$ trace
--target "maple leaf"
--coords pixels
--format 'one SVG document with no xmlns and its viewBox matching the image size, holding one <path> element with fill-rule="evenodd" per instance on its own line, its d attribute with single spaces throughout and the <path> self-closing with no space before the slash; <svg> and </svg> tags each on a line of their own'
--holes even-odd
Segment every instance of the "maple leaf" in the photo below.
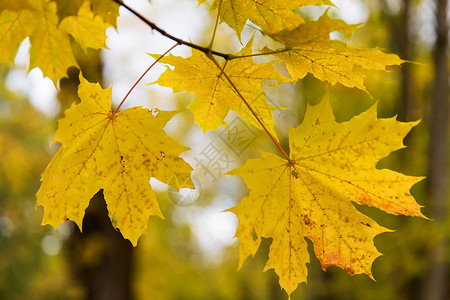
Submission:
<svg viewBox="0 0 450 300">
<path fill-rule="evenodd" d="M 80 45 L 85 52 L 88 47 L 95 49 L 105 48 L 106 35 L 104 30 L 111 25 L 104 22 L 100 16 L 94 16 L 94 14 L 90 8 L 90 2 L 86 0 L 79 10 L 77 16 L 70 16 L 62 20 L 60 25 L 60 29 L 72 35 L 74 38 Z"/>
<path fill-rule="evenodd" d="M 340 41 L 330 39 L 329 33 L 333 31 L 343 31 L 348 34 L 355 29 L 355 26 L 345 24 L 344 22 L 331 19 L 325 13 L 318 21 L 310 21 L 300 25 L 295 29 L 278 32 L 269 35 L 275 40 L 287 46 L 284 51 L 274 54 L 279 61 L 286 63 L 289 74 L 295 79 L 300 79 L 310 73 L 320 80 L 329 82 L 333 85 L 339 83 L 350 88 L 355 87 L 365 91 L 364 80 L 365 76 L 364 73 L 356 68 L 357 66 L 367 70 L 379 70 L 386 71 L 386 66 L 399 65 L 404 62 L 397 55 L 384 53 L 377 49 L 359 49 L 347 45 Z M 265 51 L 273 52 L 273 50 L 266 48 Z"/>
<path fill-rule="evenodd" d="M 94 194 L 103 189 L 110 217 L 115 227 L 120 228 L 122 235 L 136 245 L 138 238 L 146 231 L 149 215 L 155 215 L 162 217 L 155 194 L 150 187 L 149 180 L 154 177 L 165 183 L 178 181 L 182 183 L 176 188 L 193 187 L 190 177 L 191 167 L 179 157 L 180 153 L 188 149 L 171 139 L 163 130 L 166 123 L 176 112 L 160 112 L 154 117 L 151 111 L 137 107 L 124 110 L 116 114 L 111 113 L 111 90 L 102 90 L 98 84 L 91 84 L 80 75 L 79 95 L 82 102 L 65 111 L 65 118 L 60 121 L 53 141 L 60 141 L 62 145 L 42 175 L 42 184 L 37 194 L 37 204 L 44 207 L 43 224 L 49 224 L 56 228 L 67 219 L 73 220 L 81 228 L 84 212 Z"/>
<path fill-rule="evenodd" d="M 33 9 L 8 10 L 4 10 L 0 17 L 0 60 L 8 60 L 13 62 L 18 47 L 23 40 L 29 35 L 32 46 L 30 52 L 30 69 L 36 67 L 40 67 L 44 75 L 52 79 L 56 83 L 61 78 L 65 76 L 67 68 L 71 66 L 78 66 L 72 54 L 70 41 L 67 35 L 58 29 L 59 18 L 56 13 L 56 3 L 44 0 L 37 1 L 27 2 Z"/>
<path fill-rule="evenodd" d="M 36 1 L 20 1 L 5 10 L 2 3 L 0 7 L 0 60 L 13 62 L 19 45 L 26 37 L 30 37 L 30 61 L 29 70 L 39 66 L 45 76 L 50 78 L 56 84 L 59 79 L 65 76 L 67 69 L 71 66 L 78 66 L 72 52 L 69 34 L 73 36 L 83 49 L 89 47 L 97 49 L 105 46 L 106 36 L 104 32 L 107 27 L 114 23 L 111 16 L 116 16 L 112 13 L 108 13 L 106 17 L 111 22 L 104 22 L 101 16 L 92 12 L 90 1 L 76 1 L 81 5 L 77 16 L 69 16 L 60 22 L 59 15 L 66 15 L 69 11 L 57 11 L 57 3 L 49 0 L 40 0 Z M 91 0 L 95 3 L 93 7 L 94 11 L 105 5 L 104 0 Z M 70 4 L 67 9 L 71 11 L 77 9 L 78 5 Z"/>
<path fill-rule="evenodd" d="M 220 14 L 221 20 L 227 23 L 231 28 L 235 30 L 239 37 L 248 19 L 262 29 L 265 33 L 278 31 L 295 28 L 304 21 L 294 10 L 304 6 L 325 4 L 332 5 L 331 1 L 323 0 L 295 0 L 283 1 L 261 0 L 215 0 L 211 9 L 216 9 L 221 2 Z M 200 5 L 207 0 L 199 0 Z"/>
<path fill-rule="evenodd" d="M 33 12 L 36 19 L 37 25 L 30 37 L 30 41 L 32 46 L 30 50 L 30 70 L 38 66 L 42 71 L 44 76 L 48 77 L 54 81 L 55 85 L 58 80 L 66 75 L 66 70 L 71 66 L 78 66 L 72 53 L 69 37 L 63 32 L 58 29 L 59 19 L 56 12 L 56 3 L 44 0 L 36 1 Z M 21 26 L 29 26 L 29 24 L 24 24 Z"/>
<path fill-rule="evenodd" d="M 236 234 L 240 241 L 240 266 L 249 255 L 255 254 L 263 237 L 273 239 L 266 268 L 274 268 L 280 279 L 280 286 L 290 295 L 300 282 L 306 282 L 308 257 L 306 237 L 314 243 L 314 250 L 324 270 L 331 265 L 340 267 L 350 274 L 364 273 L 372 277 L 371 264 L 380 254 L 372 243 L 375 236 L 388 230 L 358 211 L 351 202 L 376 207 L 390 214 L 423 217 L 419 206 L 409 192 L 411 186 L 423 178 L 408 176 L 385 169 L 376 169 L 377 162 L 391 152 L 404 147 L 402 141 L 405 136 L 417 122 L 401 123 L 392 118 L 386 119 L 377 119 L 376 106 L 344 123 L 336 123 L 328 100 L 315 106 L 308 106 L 304 121 L 297 129 L 290 128 L 290 162 L 271 153 L 263 153 L 261 158 L 251 159 L 243 166 L 228 173 L 240 175 L 250 190 L 250 194 L 241 200 L 240 204 L 230 210 L 239 217 L 239 225 Z"/>
<path fill-rule="evenodd" d="M 20 44 L 25 38 L 31 34 L 37 24 L 37 22 L 31 10 L 22 10 L 18 11 L 12 10 L 4 10 L 0 15 L 0 61 L 8 61 L 13 62 Z"/>
<path fill-rule="evenodd" d="M 117 18 L 119 15 L 119 6 L 115 5 L 111 5 L 111 0 L 91 0 L 92 2 L 93 10 L 95 14 L 95 15 L 99 15 L 105 22 L 111 24 L 112 26 L 116 26 L 117 22 Z"/>
<path fill-rule="evenodd" d="M 117 18 L 119 14 L 118 11 L 119 6 L 111 3 L 111 0 L 73 0 L 69 1 L 65 0 L 53 0 L 57 3 L 58 9 L 58 14 L 61 19 L 72 16 L 76 16 L 79 14 L 79 10 L 88 3 L 91 11 L 93 11 L 95 18 L 100 17 L 104 23 L 108 23 L 111 26 L 116 26 Z"/>
<path fill-rule="evenodd" d="M 32 9 L 32 7 L 27 1 L 7 0 L 2 0 L 0 3 L 0 12 L 4 10 L 11 10 L 15 11 L 23 9 Z"/>
<path fill-rule="evenodd" d="M 75 16 L 79 13 L 78 12 L 81 7 L 85 2 L 89 2 L 89 0 L 74 0 L 70 1 L 62 0 L 53 0 L 57 5 L 57 12 L 60 19 L 62 20 L 67 17 L 71 16 Z"/>
<path fill-rule="evenodd" d="M 259 127 L 259 123 L 255 120 L 239 95 L 218 67 L 204 54 L 194 51 L 192 56 L 187 58 L 178 57 L 170 55 L 161 59 L 161 62 L 175 66 L 173 72 L 169 67 L 156 82 L 161 85 L 171 87 L 176 91 L 183 90 L 194 93 L 196 97 L 189 106 L 195 117 L 195 121 L 204 131 L 215 129 L 224 124 L 223 120 L 231 109 L 241 116 L 245 123 Z M 274 79 L 280 82 L 289 80 L 277 72 L 271 63 L 256 64 L 251 57 L 247 57 L 224 62 L 221 67 L 247 102 L 257 111 L 260 118 L 274 135 L 273 107 L 268 104 L 264 94 L 261 89 L 261 81 L 268 79 Z M 252 54 L 252 39 L 236 56 Z"/>
</svg>

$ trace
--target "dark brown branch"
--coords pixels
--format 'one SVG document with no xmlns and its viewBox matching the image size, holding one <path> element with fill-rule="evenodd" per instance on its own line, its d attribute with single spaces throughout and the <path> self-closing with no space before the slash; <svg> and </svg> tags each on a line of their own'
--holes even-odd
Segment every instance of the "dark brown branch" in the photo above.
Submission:
<svg viewBox="0 0 450 300">
<path fill-rule="evenodd" d="M 157 31 L 164 36 L 178 43 L 178 44 L 187 46 L 205 53 L 210 53 L 217 56 L 221 57 L 227 60 L 231 59 L 234 56 L 231 54 L 227 54 L 220 52 L 212 50 L 209 48 L 185 41 L 170 34 L 165 31 L 133 9 L 126 4 L 119 0 L 111 0 L 124 7 L 133 14 L 146 24 L 153 29 Z"/>
</svg>

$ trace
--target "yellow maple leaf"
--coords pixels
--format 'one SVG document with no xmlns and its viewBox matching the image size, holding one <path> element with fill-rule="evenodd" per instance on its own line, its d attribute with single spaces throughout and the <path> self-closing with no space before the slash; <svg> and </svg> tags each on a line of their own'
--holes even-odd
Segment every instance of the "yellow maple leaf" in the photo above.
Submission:
<svg viewBox="0 0 450 300">
<path fill-rule="evenodd" d="M 105 31 L 110 25 L 104 22 L 100 16 L 95 16 L 91 10 L 89 1 L 85 1 L 79 10 L 77 16 L 70 16 L 61 20 L 60 29 L 72 35 L 74 38 L 80 45 L 85 52 L 88 47 L 95 49 L 104 48 L 105 46 L 106 36 Z"/>
<path fill-rule="evenodd" d="M 73 0 L 69 1 L 63 0 L 53 0 L 57 5 L 59 18 L 62 20 L 67 17 L 71 16 L 75 16 L 79 13 L 78 12 L 81 7 L 85 2 L 89 2 L 89 0 Z"/>
<path fill-rule="evenodd" d="M 49 77 L 56 84 L 58 80 L 66 75 L 67 69 L 71 66 L 78 66 L 72 53 L 69 36 L 58 29 L 59 19 L 57 15 L 57 8 L 55 3 L 47 0 L 39 0 L 34 3 L 33 13 L 38 25 L 34 27 L 34 30 L 30 37 L 30 41 L 32 46 L 30 50 L 30 70 L 38 66 L 42 71 L 45 77 Z M 22 26 L 28 26 L 26 23 Z"/>
<path fill-rule="evenodd" d="M 5 8 L 5 4 L 0 5 L 0 61 L 8 61 L 13 62 L 19 46 L 24 39 L 29 37 L 31 45 L 29 70 L 39 66 L 45 76 L 50 78 L 56 84 L 59 79 L 65 76 L 67 69 L 71 66 L 78 66 L 72 52 L 69 34 L 73 36 L 83 49 L 89 47 L 97 49 L 104 46 L 106 38 L 104 31 L 109 24 L 115 24 L 115 16 L 114 12 L 107 11 L 106 15 L 100 15 L 96 12 L 106 5 L 106 0 L 92 0 L 95 16 L 92 11 L 90 1 L 80 0 L 75 4 L 58 1 L 58 3 L 53 1 L 45 0 L 28 1 L 24 0 Z M 59 14 L 64 15 L 75 9 L 80 5 L 77 16 L 69 16 L 60 21 Z M 64 5 L 65 10 L 58 10 L 57 4 Z"/>
<path fill-rule="evenodd" d="M 65 0 L 52 0 L 57 3 L 58 9 L 58 15 L 62 21 L 65 17 L 77 16 L 79 11 L 81 7 L 89 3 L 90 9 L 96 17 L 100 17 L 104 23 L 107 23 L 115 27 L 117 22 L 118 12 L 119 6 L 112 3 L 111 0 L 73 0 L 69 1 Z"/>
<path fill-rule="evenodd" d="M 248 125 L 260 126 L 236 91 L 218 67 L 204 54 L 194 50 L 193 56 L 187 58 L 177 57 L 170 55 L 162 58 L 160 62 L 175 66 L 174 71 L 168 67 L 156 83 L 165 86 L 172 87 L 175 91 L 183 90 L 194 93 L 196 97 L 189 106 L 195 117 L 195 121 L 204 131 L 215 129 L 224 124 L 223 120 L 230 110 L 236 111 Z M 273 116 L 273 107 L 268 104 L 264 94 L 261 89 L 261 81 L 268 79 L 274 79 L 280 82 L 288 80 L 277 72 L 271 63 L 256 64 L 251 57 L 246 57 L 222 63 L 222 68 L 240 93 L 258 114 L 265 126 L 274 134 L 273 127 L 274 123 Z M 236 56 L 252 54 L 252 39 Z"/>
<path fill-rule="evenodd" d="M 7 0 L 2 0 L 0 3 L 0 12 L 4 10 L 11 10 L 15 11 L 23 9 L 32 9 L 32 7 L 27 1 Z"/>
<path fill-rule="evenodd" d="M 294 28 L 304 21 L 294 10 L 304 6 L 315 5 L 320 5 L 324 4 L 331 5 L 332 3 L 326 0 L 296 0 L 284 1 L 262 0 L 215 0 L 211 9 L 216 9 L 221 2 L 220 14 L 221 20 L 227 23 L 231 28 L 235 30 L 239 37 L 248 19 L 262 29 L 266 33 L 279 31 Z M 199 0 L 200 5 L 206 0 Z"/>
<path fill-rule="evenodd" d="M 279 61 L 286 63 L 289 74 L 295 79 L 300 79 L 310 73 L 320 80 L 329 82 L 333 85 L 339 83 L 350 88 L 355 87 L 365 91 L 364 80 L 365 76 L 363 72 L 355 67 L 360 67 L 366 70 L 379 70 L 386 71 L 386 66 L 399 65 L 404 62 L 397 55 L 384 53 L 377 49 L 359 49 L 347 45 L 340 41 L 330 39 L 329 33 L 333 31 L 343 31 L 347 34 L 355 28 L 355 26 L 345 24 L 341 21 L 330 19 L 325 13 L 318 21 L 310 21 L 300 25 L 294 29 L 279 32 L 269 35 L 275 40 L 285 45 L 286 47 L 285 51 L 274 54 Z M 264 51 L 272 51 L 269 48 Z"/>
<path fill-rule="evenodd" d="M 329 103 L 324 100 L 314 107 L 308 106 L 304 121 L 298 128 L 290 129 L 290 162 L 271 153 L 263 153 L 261 158 L 251 159 L 243 166 L 228 173 L 239 175 L 250 189 L 250 194 L 231 210 L 238 216 L 239 224 L 236 234 L 240 241 L 240 266 L 248 256 L 256 253 L 262 237 L 273 239 L 266 268 L 273 268 L 280 278 L 280 286 L 290 295 L 300 282 L 306 282 L 307 276 L 306 264 L 310 261 L 305 236 L 313 242 L 314 250 L 324 270 L 331 265 L 340 267 L 350 274 L 364 273 L 372 277 L 371 266 L 375 258 L 380 255 L 373 243 L 373 237 L 388 230 L 358 211 L 351 202 L 376 207 L 390 214 L 423 217 L 419 206 L 409 192 L 410 187 L 423 178 L 407 176 L 387 169 L 376 169 L 376 163 L 391 152 L 404 147 L 402 141 L 405 136 L 417 122 L 401 123 L 392 118 L 386 119 L 377 119 L 376 106 L 344 123 L 336 123 Z"/>
<path fill-rule="evenodd" d="M 0 61 L 6 61 L 13 62 L 20 44 L 25 38 L 31 34 L 36 26 L 38 21 L 32 11 L 27 9 L 17 11 L 13 10 L 4 10 L 0 15 Z"/>
<path fill-rule="evenodd" d="M 154 117 L 151 111 L 137 107 L 124 110 L 114 115 L 111 111 L 111 90 L 102 90 L 98 84 L 91 84 L 80 76 L 79 96 L 83 102 L 73 106 L 65 112 L 65 118 L 59 121 L 59 125 L 53 140 L 63 144 L 42 175 L 42 184 L 37 194 L 37 204 L 44 207 L 43 224 L 50 224 L 55 228 L 68 219 L 72 220 L 81 228 L 84 212 L 94 194 L 103 189 L 110 217 L 115 227 L 119 228 L 123 236 L 136 245 L 139 237 L 146 232 L 148 217 L 153 214 L 162 217 L 156 197 L 149 183 L 150 178 L 154 177 L 165 183 L 182 182 L 175 188 L 193 187 L 190 177 L 191 167 L 179 157 L 180 153 L 188 149 L 171 139 L 163 130 L 166 123 L 176 112 L 160 112 Z"/>
<path fill-rule="evenodd" d="M 55 85 L 59 79 L 65 76 L 67 68 L 71 66 L 78 66 L 72 54 L 69 37 L 58 29 L 59 18 L 56 13 L 57 8 L 55 3 L 47 0 L 40 0 L 38 1 L 28 1 L 20 10 L 4 10 L 0 16 L 0 60 L 5 60 L 13 62 L 18 47 L 23 40 L 29 36 L 32 46 L 30 52 L 30 69 L 36 67 L 40 67 L 44 75 L 48 77 L 54 81 Z"/>
<path fill-rule="evenodd" d="M 105 22 L 111 24 L 112 26 L 116 26 L 117 22 L 117 18 L 119 15 L 119 6 L 117 5 L 111 5 L 111 0 L 91 0 L 93 9 L 95 15 L 99 15 Z M 59 1 L 63 1 L 65 0 L 61 0 Z"/>
</svg>

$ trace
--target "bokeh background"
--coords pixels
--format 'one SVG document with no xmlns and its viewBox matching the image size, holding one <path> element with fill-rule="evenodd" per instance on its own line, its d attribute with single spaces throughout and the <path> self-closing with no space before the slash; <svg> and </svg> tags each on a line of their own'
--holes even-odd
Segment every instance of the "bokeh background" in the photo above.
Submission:
<svg viewBox="0 0 450 300">
<path fill-rule="evenodd" d="M 192 149 L 183 155 L 194 169 L 195 190 L 176 190 L 152 179 L 165 220 L 153 217 L 149 220 L 148 232 L 134 248 L 111 226 L 101 192 L 92 199 L 84 220 L 83 233 L 71 222 L 64 223 L 55 230 L 49 226 L 41 227 L 42 208 L 35 206 L 35 194 L 40 184 L 40 175 L 57 149 L 48 147 L 58 120 L 72 103 L 79 101 L 76 93 L 79 69 L 68 69 L 67 78 L 60 80 L 59 91 L 37 68 L 27 73 L 29 41 L 25 40 L 21 46 L 14 65 L 0 64 L 0 299 L 287 299 L 287 294 L 281 290 L 273 269 L 263 272 L 271 240 L 264 240 L 255 258 L 249 258 L 238 272 L 238 242 L 234 236 L 238 218 L 225 210 L 237 204 L 249 191 L 240 178 L 223 174 L 259 154 L 259 149 L 276 152 L 261 130 L 246 126 L 232 112 L 226 118 L 232 130 L 240 131 L 239 142 L 224 127 L 203 134 L 186 108 L 194 95 L 186 93 L 175 93 L 153 83 L 165 69 L 164 65 L 155 67 L 132 93 L 125 105 L 183 111 L 166 126 L 166 131 L 181 143 Z M 448 240 L 450 236 L 449 209 L 449 169 L 448 22 L 450 11 L 446 0 L 334 0 L 336 7 L 328 10 L 329 15 L 360 25 L 348 42 L 359 47 L 379 47 L 410 62 L 384 73 L 369 73 L 366 82 L 369 93 L 337 85 L 331 88 L 309 76 L 295 83 L 271 87 L 269 83 L 263 88 L 271 105 L 289 108 L 275 111 L 276 130 L 283 145 L 287 146 L 287 128 L 301 123 L 307 103 L 316 104 L 328 90 L 337 121 L 345 121 L 378 102 L 379 117 L 397 116 L 402 121 L 423 120 L 405 139 L 406 148 L 392 154 L 379 163 L 379 168 L 389 168 L 406 174 L 428 177 L 413 187 L 412 193 L 423 207 L 422 212 L 433 220 L 393 216 L 365 207 L 356 207 L 393 232 L 375 237 L 375 245 L 384 255 L 375 261 L 372 269 L 376 282 L 365 275 L 351 276 L 334 266 L 323 272 L 310 247 L 309 284 L 300 284 L 290 299 L 450 299 Z M 107 50 L 84 53 L 81 49 L 74 49 L 84 76 L 93 82 L 101 82 L 103 87 L 113 87 L 113 100 L 116 106 L 136 80 L 154 60 L 148 53 L 163 53 L 174 43 L 153 32 L 127 11 L 121 8 L 117 29 L 108 29 Z M 173 35 L 204 45 L 209 44 L 215 16 L 209 13 L 207 4 L 198 6 L 195 0 L 135 0 L 126 2 Z M 221 23 L 214 45 L 223 52 L 237 53 L 242 46 L 232 30 Z M 256 48 L 267 42 L 249 23 L 242 36 L 243 44 L 255 33 Z M 328 8 L 319 6 L 298 11 L 306 19 L 316 19 Z M 173 55 L 190 56 L 190 48 L 180 46 L 171 51 Z M 332 33 L 335 39 L 345 39 L 339 33 Z"/>
</svg>

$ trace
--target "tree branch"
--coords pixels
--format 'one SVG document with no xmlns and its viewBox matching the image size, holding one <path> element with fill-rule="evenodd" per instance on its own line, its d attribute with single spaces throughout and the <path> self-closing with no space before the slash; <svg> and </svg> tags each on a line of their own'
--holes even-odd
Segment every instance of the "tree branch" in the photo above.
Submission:
<svg viewBox="0 0 450 300">
<path fill-rule="evenodd" d="M 165 31 L 149 20 L 120 0 L 111 0 L 127 9 L 129 11 L 154 30 L 158 31 L 162 35 L 178 43 L 178 44 L 187 46 L 205 53 L 210 53 L 214 55 L 219 56 L 227 60 L 231 59 L 234 55 L 211 50 L 210 48 L 201 46 L 190 42 L 185 41 L 170 34 Z"/>
</svg>

